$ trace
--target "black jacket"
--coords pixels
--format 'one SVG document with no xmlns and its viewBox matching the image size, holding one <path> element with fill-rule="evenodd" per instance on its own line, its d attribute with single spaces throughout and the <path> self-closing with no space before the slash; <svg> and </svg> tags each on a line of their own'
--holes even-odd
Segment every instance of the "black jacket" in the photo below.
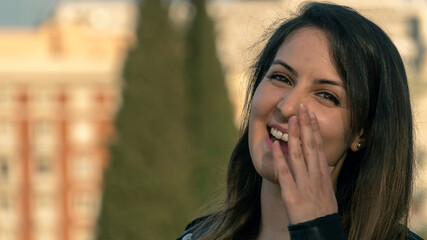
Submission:
<svg viewBox="0 0 427 240">
<path fill-rule="evenodd" d="M 340 223 L 339 215 L 336 213 L 305 222 L 288 226 L 289 231 L 291 240 L 345 240 L 346 238 Z M 204 218 L 200 218 L 193 221 L 187 225 L 186 230 L 182 236 L 176 240 L 191 240 L 195 226 L 205 219 Z M 408 232 L 409 240 L 424 240 L 414 233 L 410 231 Z"/>
</svg>

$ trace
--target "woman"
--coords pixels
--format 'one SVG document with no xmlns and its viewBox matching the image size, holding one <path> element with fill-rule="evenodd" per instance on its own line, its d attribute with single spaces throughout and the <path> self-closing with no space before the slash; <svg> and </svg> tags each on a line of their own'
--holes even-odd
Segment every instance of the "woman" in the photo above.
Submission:
<svg viewBox="0 0 427 240">
<path fill-rule="evenodd" d="M 352 239 L 421 239 L 407 229 L 409 206 L 412 192 L 413 170 L 413 136 L 411 106 L 405 71 L 398 51 L 383 31 L 374 24 L 350 8 L 325 3 L 308 3 L 302 9 L 301 14 L 285 22 L 275 30 L 255 63 L 246 101 L 246 116 L 242 126 L 242 135 L 234 150 L 228 167 L 226 200 L 221 209 L 213 214 L 193 221 L 180 239 Z"/>
</svg>

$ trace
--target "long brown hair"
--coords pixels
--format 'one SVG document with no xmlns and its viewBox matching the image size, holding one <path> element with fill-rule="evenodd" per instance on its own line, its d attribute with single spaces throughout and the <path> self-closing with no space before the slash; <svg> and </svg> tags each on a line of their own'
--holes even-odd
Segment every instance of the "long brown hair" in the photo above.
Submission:
<svg viewBox="0 0 427 240">
<path fill-rule="evenodd" d="M 260 194 L 262 178 L 255 170 L 249 153 L 248 138 L 248 120 L 253 94 L 272 63 L 278 49 L 288 35 L 298 29 L 309 26 L 318 28 L 325 32 L 329 38 L 329 44 L 336 68 L 344 80 L 350 107 L 350 126 L 354 135 L 363 131 L 363 137 L 366 141 L 364 148 L 357 152 L 348 151 L 338 179 L 336 195 L 343 228 L 349 240 L 368 239 L 390 239 L 399 236 L 403 239 L 407 239 L 407 229 L 409 206 L 412 194 L 413 172 L 413 126 L 410 99 L 405 70 L 399 53 L 389 38 L 379 27 L 349 7 L 322 3 L 308 3 L 302 8 L 299 15 L 282 23 L 271 36 L 255 62 L 246 100 L 240 138 L 231 157 L 227 174 L 227 184 L 226 199 L 220 210 L 212 214 L 196 227 L 193 239 L 256 239 L 260 229 Z"/>
</svg>

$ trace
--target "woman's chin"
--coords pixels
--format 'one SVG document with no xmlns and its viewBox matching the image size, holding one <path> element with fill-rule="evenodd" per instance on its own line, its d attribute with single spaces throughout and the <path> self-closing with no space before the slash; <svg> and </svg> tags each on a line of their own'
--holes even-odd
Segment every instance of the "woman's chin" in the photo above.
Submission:
<svg viewBox="0 0 427 240">
<path fill-rule="evenodd" d="M 262 155 L 262 157 L 258 158 L 252 159 L 254 167 L 257 172 L 262 178 L 267 180 L 270 182 L 274 183 L 278 183 L 278 180 L 276 175 L 273 161 L 273 157 L 271 152 L 267 152 Z"/>
</svg>

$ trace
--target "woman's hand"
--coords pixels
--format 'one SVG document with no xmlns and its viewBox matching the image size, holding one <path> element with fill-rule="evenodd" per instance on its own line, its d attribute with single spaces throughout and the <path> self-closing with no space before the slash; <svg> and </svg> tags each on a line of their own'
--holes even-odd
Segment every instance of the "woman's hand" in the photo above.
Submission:
<svg viewBox="0 0 427 240">
<path fill-rule="evenodd" d="M 327 161 L 322 138 L 316 117 L 313 112 L 308 113 L 305 105 L 300 105 L 297 112 L 297 116 L 292 116 L 288 122 L 288 153 L 286 158 L 282 152 L 278 141 L 273 142 L 273 155 L 277 177 L 281 188 L 281 195 L 287 211 L 290 224 L 294 224 L 304 222 L 334 213 L 338 211 L 337 203 L 333 188 L 333 184 L 329 173 Z"/>
</svg>

